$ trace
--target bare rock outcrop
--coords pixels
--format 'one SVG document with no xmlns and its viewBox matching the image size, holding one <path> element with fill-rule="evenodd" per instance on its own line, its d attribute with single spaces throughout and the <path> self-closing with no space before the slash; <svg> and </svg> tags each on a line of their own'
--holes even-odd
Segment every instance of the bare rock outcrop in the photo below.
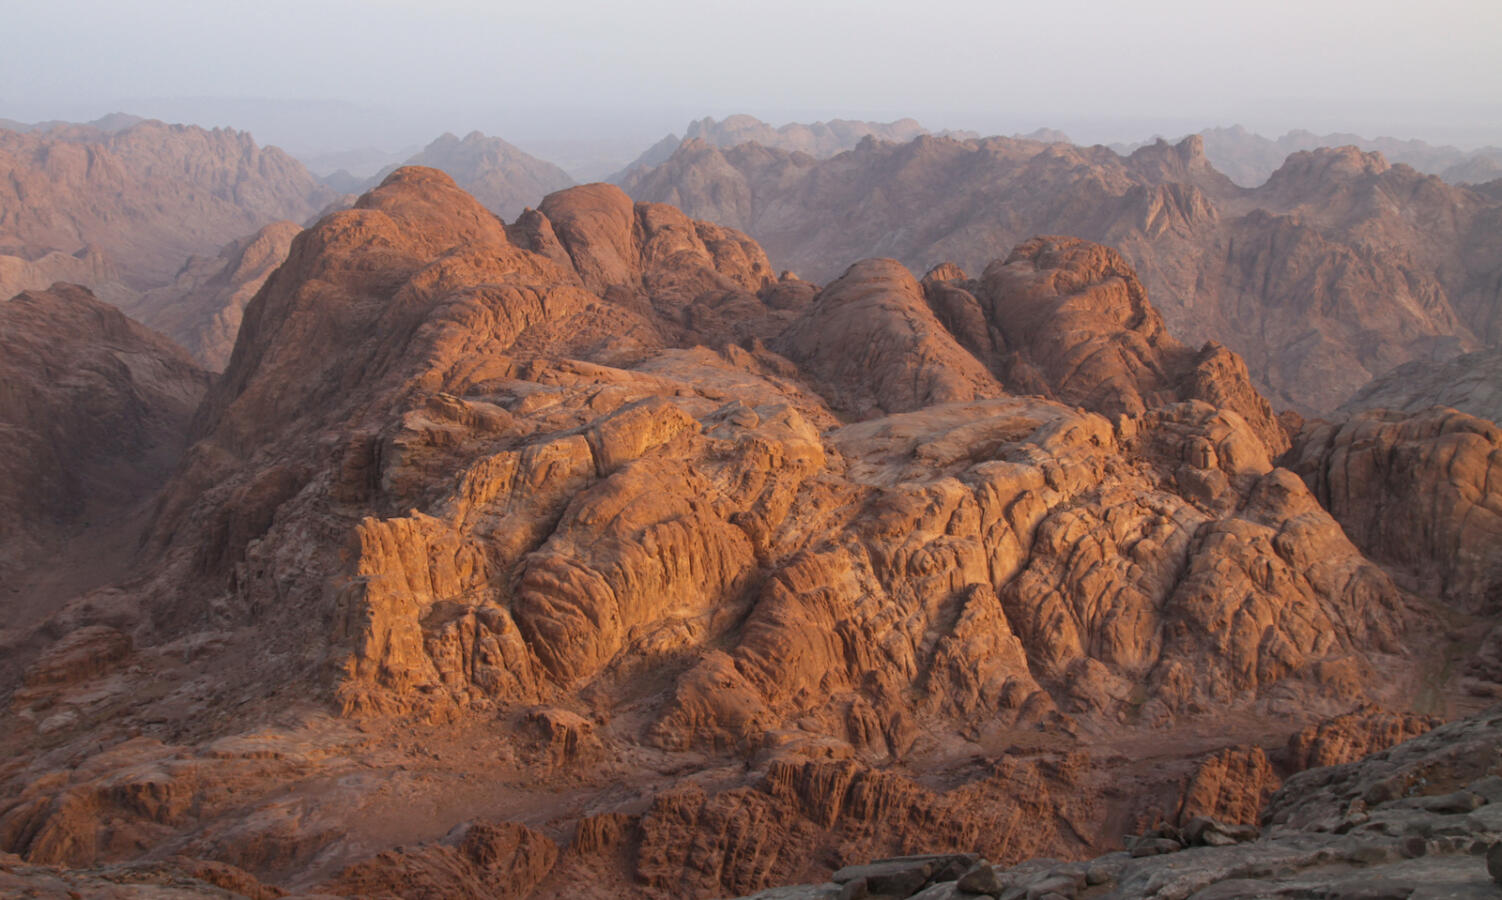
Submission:
<svg viewBox="0 0 1502 900">
<path fill-rule="evenodd" d="M 128 314 L 177 341 L 206 368 L 220 372 L 227 363 L 234 346 L 245 307 L 273 271 L 287 258 L 293 238 L 303 229 L 292 221 L 273 222 L 250 236 L 230 242 L 215 257 L 193 256 L 185 263 L 171 284 L 120 304 Z"/>
<path fill-rule="evenodd" d="M 1209 757 L 1198 766 L 1185 789 L 1177 813 L 1177 821 L 1182 825 L 1202 816 L 1232 824 L 1255 824 L 1268 798 L 1281 786 L 1282 782 L 1264 751 L 1259 747 L 1227 748 Z"/>
<path fill-rule="evenodd" d="M 1294 775 L 1266 804 L 1261 827 L 1229 824 L 1204 815 L 1127 838 L 1129 850 L 1075 862 L 1044 858 L 993 866 L 978 853 L 965 854 L 952 847 L 946 855 L 900 856 L 844 867 L 824 883 L 781 886 L 749 896 L 746 900 L 830 900 L 880 890 L 883 896 L 933 898 L 995 897 L 1098 897 L 1110 900 L 1161 900 L 1178 897 L 1248 898 L 1445 896 L 1481 900 L 1495 895 L 1502 876 L 1497 850 L 1502 834 L 1502 758 L 1498 752 L 1502 710 L 1495 708 L 1363 759 Z"/>
<path fill-rule="evenodd" d="M 1502 607 L 1502 487 L 1494 474 L 1502 463 L 1502 430 L 1492 423 L 1449 409 L 1437 407 L 1410 414 L 1371 411 L 1334 423 L 1315 422 L 1305 427 L 1289 457 L 1289 464 L 1305 478 L 1313 492 L 1368 556 L 1389 566 L 1411 590 L 1444 600 L 1466 611 L 1491 615 Z"/>
<path fill-rule="evenodd" d="M 496 898 L 527 897 L 557 861 L 558 849 L 547 837 L 516 823 L 475 822 L 454 832 L 451 843 L 433 844 L 405 851 L 389 851 L 348 867 L 334 879 L 319 886 L 319 893 L 341 896 L 358 896 L 374 900 L 447 897 Z"/>
<path fill-rule="evenodd" d="M 1442 722 L 1433 716 L 1386 712 L 1374 710 L 1349 713 L 1313 724 L 1291 736 L 1284 754 L 1284 764 L 1294 771 L 1350 763 L 1428 732 Z"/>
<path fill-rule="evenodd" d="M 958 344 L 925 304 L 922 289 L 909 271 L 894 260 L 868 260 L 856 264 L 821 292 L 804 316 L 784 334 L 778 346 L 783 353 L 800 364 L 803 372 L 817 381 L 832 406 L 861 418 L 886 412 L 906 412 L 937 404 L 967 401 L 1001 395 L 1001 387 L 984 365 Z"/>
<path fill-rule="evenodd" d="M 1157 791 L 1194 758 L 1368 703 L 1405 708 L 1429 662 L 1428 626 L 1386 572 L 1364 557 L 1296 474 L 1274 465 L 1280 428 L 1231 351 L 1174 343 L 1120 255 L 1082 242 L 1040 238 L 977 282 L 948 267 L 919 282 L 892 260 L 865 260 L 823 290 L 773 270 L 749 237 L 597 184 L 556 193 L 508 226 L 438 170 L 410 167 L 293 238 L 287 257 L 248 304 L 230 362 L 194 415 L 191 445 L 150 511 L 150 529 L 131 577 L 63 604 L 27 637 L 37 645 L 0 711 L 0 848 L 39 862 L 92 867 L 166 849 L 239 867 L 270 883 L 369 894 L 497 889 L 575 897 L 585 875 L 603 896 L 709 896 L 821 876 L 868 856 L 973 845 L 999 860 L 1108 850 L 1139 789 Z M 1118 782 L 1120 747 L 1184 746 L 1169 775 Z M 476 822 L 495 822 L 483 847 L 466 845 Z M 1240 809 L 1248 789 L 1208 806 Z M 1015 392 L 1025 362 L 1036 389 Z"/>
</svg>

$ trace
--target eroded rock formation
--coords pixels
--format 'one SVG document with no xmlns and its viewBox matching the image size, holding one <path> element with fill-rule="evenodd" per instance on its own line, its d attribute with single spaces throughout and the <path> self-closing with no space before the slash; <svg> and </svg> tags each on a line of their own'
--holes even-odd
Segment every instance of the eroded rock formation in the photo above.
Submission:
<svg viewBox="0 0 1502 900">
<path fill-rule="evenodd" d="M 487 890 L 576 897 L 585 874 L 601 896 L 718 896 L 826 873 L 856 858 L 975 845 L 996 860 L 1109 850 L 1140 788 L 1178 796 L 1180 770 L 1217 750 L 1368 704 L 1407 708 L 1439 636 L 1386 571 L 1364 557 L 1302 479 L 1273 463 L 1289 439 L 1235 354 L 1213 343 L 1196 352 L 1171 337 L 1122 255 L 1078 239 L 1037 238 L 972 278 L 948 265 L 919 280 L 893 260 L 862 260 L 824 289 L 775 271 L 747 236 L 598 184 L 558 192 L 508 226 L 436 170 L 403 167 L 356 203 L 295 236 L 286 258 L 247 305 L 233 355 L 194 416 L 191 445 L 153 509 L 138 568 L 116 585 L 66 603 L 28 636 L 41 646 L 8 684 L 0 846 L 32 862 L 84 867 L 126 862 L 150 847 L 237 867 L 271 885 L 366 894 Z M 1118 752 L 1135 742 L 1184 748 L 1163 774 L 1117 779 L 1137 761 Z M 1254 790 L 1237 788 L 1207 806 L 1239 809 Z"/>
<path fill-rule="evenodd" d="M 1172 146 L 1160 141 L 1119 156 L 1107 149 L 1016 138 L 968 140 L 921 136 L 903 144 L 869 141 L 825 161 L 756 143 L 723 148 L 702 140 L 687 140 L 660 164 L 633 172 L 622 183 L 638 199 L 673 203 L 692 215 L 745 230 L 765 246 L 774 263 L 818 280 L 835 277 L 855 258 L 886 255 L 920 272 L 947 259 L 978 272 L 1000 253 L 1036 234 L 1070 234 L 1116 246 L 1140 275 L 1170 331 L 1196 344 L 1216 338 L 1245 358 L 1255 380 L 1279 406 L 1321 412 L 1332 410 L 1368 381 L 1411 359 L 1444 358 L 1502 340 L 1497 287 L 1502 231 L 1502 206 L 1487 192 L 1456 187 L 1353 147 L 1324 148 L 1293 153 L 1259 188 L 1241 189 L 1210 165 L 1199 135 Z"/>
</svg>

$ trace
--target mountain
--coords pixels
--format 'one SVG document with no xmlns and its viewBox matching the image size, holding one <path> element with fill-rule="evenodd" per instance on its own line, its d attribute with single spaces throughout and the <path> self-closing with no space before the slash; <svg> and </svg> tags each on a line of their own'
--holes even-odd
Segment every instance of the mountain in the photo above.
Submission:
<svg viewBox="0 0 1502 900">
<path fill-rule="evenodd" d="M 749 142 L 824 158 L 851 148 L 868 136 L 884 141 L 904 143 L 929 132 L 914 120 L 906 118 L 887 123 L 836 119 L 825 122 L 787 124 L 775 127 L 743 113 L 717 121 L 708 117 L 691 122 L 686 130 L 684 140 L 703 140 L 715 146 L 730 147 Z"/>
<path fill-rule="evenodd" d="M 1159 142 L 1122 157 L 1107 149 L 1007 138 L 965 141 L 926 135 L 902 146 L 870 141 L 826 161 L 748 143 L 725 150 L 702 141 L 685 141 L 664 164 L 632 174 L 623 185 L 637 199 L 671 203 L 694 215 L 744 230 L 764 245 L 775 264 L 819 281 L 837 274 L 851 257 L 889 255 L 920 271 L 947 259 L 971 269 L 1035 233 L 1072 234 L 1118 246 L 1138 271 L 1171 331 L 1196 342 L 1220 338 L 1247 360 L 1255 380 L 1277 404 L 1309 412 L 1333 409 L 1370 379 L 1412 359 L 1445 357 L 1501 341 L 1502 205 L 1497 196 L 1454 186 L 1351 148 L 1296 153 L 1259 189 L 1240 189 L 1211 165 L 1197 136 L 1174 146 Z"/>
<path fill-rule="evenodd" d="M 142 121 L 112 132 L 89 126 L 61 126 L 26 132 L 0 131 L 0 255 L 39 265 L 50 254 L 96 253 L 118 272 L 124 287 L 137 292 L 170 282 L 189 255 L 219 252 L 219 247 L 277 220 L 306 221 L 334 199 L 297 161 L 274 147 L 259 148 L 248 133 Z M 42 287 L 34 281 L 22 287 Z"/>
<path fill-rule="evenodd" d="M 0 579 L 7 618 L 4 635 L 12 639 L 56 611 L 55 604 L 115 576 L 139 536 L 143 508 L 174 467 L 183 450 L 187 425 L 207 387 L 208 377 L 174 344 L 131 320 L 76 285 L 58 284 L 45 291 L 28 291 L 0 302 L 0 431 L 6 450 L 0 466 Z"/>
<path fill-rule="evenodd" d="M 1401 412 L 1417 412 L 1433 406 L 1449 407 L 1497 423 L 1502 423 L 1502 349 L 1488 349 L 1439 361 L 1418 360 L 1401 366 L 1367 384 L 1354 394 L 1339 410 L 1345 414 L 1370 409 L 1383 409 Z"/>
<path fill-rule="evenodd" d="M 121 274 L 115 265 L 94 247 L 85 247 L 74 253 L 52 251 L 32 259 L 0 254 L 0 298 L 9 298 L 25 290 L 43 289 L 57 282 L 64 282 L 93 285 L 98 297 L 118 306 L 133 301 L 137 293 L 121 283 Z"/>
<path fill-rule="evenodd" d="M 1248 131 L 1239 125 L 1228 128 L 1209 128 L 1198 133 L 1204 142 L 1206 155 L 1216 167 L 1240 186 L 1255 187 L 1263 183 L 1292 153 L 1353 145 L 1366 152 L 1380 152 L 1390 163 L 1407 165 L 1423 173 L 1438 175 L 1451 184 L 1479 183 L 1502 177 L 1502 148 L 1487 147 L 1468 152 L 1449 146 L 1435 146 L 1419 140 L 1404 140 L 1388 137 L 1369 139 L 1351 133 L 1317 134 L 1304 130 L 1291 131 L 1274 140 Z"/>
<path fill-rule="evenodd" d="M 403 164 L 431 167 L 446 172 L 487 208 L 509 221 L 521 215 L 524 209 L 536 206 L 547 194 L 574 185 L 573 179 L 561 168 L 532 156 L 499 138 L 487 136 L 475 130 L 462 139 L 446 132 Z M 366 184 L 368 188 L 377 185 L 397 167 L 392 166 L 383 170 Z"/>
<path fill-rule="evenodd" d="M 292 241 L 303 228 L 289 220 L 269 224 L 252 235 L 229 243 L 215 257 L 193 256 L 185 262 L 172 283 L 121 302 L 123 310 L 147 326 L 169 336 L 192 354 L 199 364 L 213 371 L 221 371 L 226 365 L 235 342 L 245 306 L 290 252 Z"/>
<path fill-rule="evenodd" d="M 965 847 L 1004 863 L 1039 855 L 1085 858 L 1118 847 L 1122 832 L 1203 814 L 1246 823 L 1286 776 L 1386 747 L 1480 703 L 1465 691 L 1502 691 L 1473 640 L 1496 585 L 1480 567 L 1446 584 L 1404 580 L 1411 560 L 1367 557 L 1319 499 L 1326 482 L 1274 465 L 1277 459 L 1323 460 L 1360 442 L 1298 443 L 1228 348 L 1177 340 L 1124 254 L 1078 237 L 1030 237 L 973 272 L 943 263 L 920 278 L 895 259 L 855 259 L 825 286 L 781 274 L 747 235 L 597 183 L 553 193 L 507 226 L 438 170 L 409 167 L 293 238 L 286 261 L 248 303 L 230 362 L 178 434 L 188 445 L 161 491 L 129 521 L 145 533 L 129 569 L 10 634 L 0 744 L 0 838 L 8 877 L 127 878 L 140 871 L 265 897 L 282 890 L 352 896 L 711 897 L 824 878 L 848 862 Z M 1415 481 L 1387 472 L 1340 512 L 1353 523 L 1426 485 L 1490 509 L 1502 486 L 1441 462 L 1447 426 L 1394 435 L 1435 451 Z M 1451 554 L 1450 506 L 1412 504 L 1411 523 L 1435 536 L 1415 546 Z M 1223 187 L 1189 156 L 1158 154 L 1133 165 Z M 1502 435 L 1466 425 L 1468 454 L 1502 453 Z M 50 395 L 24 405 L 38 421 L 69 398 Z"/>
<path fill-rule="evenodd" d="M 822 159 L 853 148 L 868 136 L 880 141 L 904 143 L 929 132 L 913 119 L 906 118 L 887 123 L 837 119 L 825 122 L 791 123 L 776 127 L 749 115 L 737 114 L 718 121 L 708 117 L 690 122 L 682 139 L 672 133 L 647 150 L 624 170 L 611 178 L 611 182 L 622 183 L 631 172 L 656 166 L 667 160 L 679 145 L 691 141 L 701 141 L 711 146 L 728 148 L 747 143 L 805 154 Z"/>
</svg>

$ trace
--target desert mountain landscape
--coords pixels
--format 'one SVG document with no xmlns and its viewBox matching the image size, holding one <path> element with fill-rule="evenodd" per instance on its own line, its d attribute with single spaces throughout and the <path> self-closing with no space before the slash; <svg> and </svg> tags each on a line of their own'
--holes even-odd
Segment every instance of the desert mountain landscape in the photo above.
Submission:
<svg viewBox="0 0 1502 900">
<path fill-rule="evenodd" d="M 7 505 L 17 534 L 50 503 L 29 489 L 50 477 L 89 505 L 55 525 L 59 550 L 7 559 L 23 592 L 4 638 L 9 696 L 0 837 L 11 885 L 88 892 L 128 882 L 248 896 L 726 896 L 826 878 L 843 866 L 885 856 L 966 851 L 1007 866 L 1040 856 L 1086 859 L 1118 848 L 1123 834 L 1210 816 L 1222 829 L 1254 824 L 1277 787 L 1307 767 L 1351 762 L 1502 697 L 1502 485 L 1489 475 L 1502 455 L 1502 430 L 1456 410 L 1360 413 L 1301 426 L 1263 398 L 1233 350 L 1177 340 L 1122 253 L 1078 237 L 1031 237 L 971 274 L 950 262 L 919 275 L 892 259 L 860 259 L 823 286 L 778 273 L 752 238 L 603 184 L 564 189 L 507 225 L 438 170 L 410 166 L 302 233 L 246 306 L 224 373 L 211 381 L 176 349 L 73 287 L 8 300 L 5 433 L 17 435 Z M 74 427 L 50 435 L 40 424 L 74 401 L 44 373 L 66 366 L 98 373 Z M 141 537 L 111 556 L 89 544 L 94 520 Z M 107 471 L 136 471 L 125 491 L 89 489 Z"/>
<path fill-rule="evenodd" d="M 137 291 L 169 282 L 188 255 L 217 252 L 223 245 L 278 219 L 305 220 L 319 213 L 335 197 L 292 158 L 275 148 L 260 148 L 247 133 L 143 121 L 118 130 L 65 125 L 22 132 L 0 131 L 0 254 L 33 262 L 53 253 L 78 255 L 95 250 L 118 269 L 122 283 Z"/>
<path fill-rule="evenodd" d="M 218 368 L 234 342 L 240 308 L 284 256 L 292 234 L 338 199 L 298 162 L 278 149 L 259 147 L 247 132 L 165 124 L 119 113 L 86 125 L 53 122 L 0 130 L 0 298 L 26 290 L 44 291 L 58 281 L 86 286 L 97 298 L 122 308 L 190 349 L 202 363 Z M 247 244 L 252 245 L 252 261 L 243 259 Z"/>
<path fill-rule="evenodd" d="M 965 140 L 925 136 L 903 144 L 869 141 L 825 161 L 754 144 L 723 149 L 702 141 L 686 141 L 665 163 L 629 176 L 623 186 L 635 198 L 677 205 L 691 215 L 745 230 L 766 248 L 775 265 L 821 281 L 837 276 L 852 257 L 890 255 L 918 272 L 948 260 L 976 270 L 996 251 L 1038 234 L 1074 234 L 1117 247 L 1135 267 L 1171 331 L 1193 342 L 1219 339 L 1246 359 L 1255 383 L 1278 405 L 1308 414 L 1332 411 L 1368 381 L 1412 360 L 1445 358 L 1502 341 L 1497 310 L 1502 307 L 1502 205 L 1495 196 L 1455 186 L 1348 146 L 1295 153 L 1258 189 L 1241 189 L 1209 163 L 1202 138 L 1144 146 L 1124 158 L 1107 149 L 1011 138 Z"/>
<path fill-rule="evenodd" d="M 1502 889 L 1502 177 L 1500 7 L 1475 0 L 1353 8 L 1093 4 L 644 4 L 156 4 L 148 11 L 83 0 L 8 10 L 0 80 L 0 899 L 137 900 L 1495 900 Z"/>
</svg>

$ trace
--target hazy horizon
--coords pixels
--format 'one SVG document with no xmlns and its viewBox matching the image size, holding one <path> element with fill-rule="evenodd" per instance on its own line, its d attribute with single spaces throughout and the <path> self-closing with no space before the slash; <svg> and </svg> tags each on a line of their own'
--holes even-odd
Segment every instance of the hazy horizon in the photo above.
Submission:
<svg viewBox="0 0 1502 900">
<path fill-rule="evenodd" d="M 1394 1 L 1207 5 L 1176 0 L 1151 0 L 1131 6 L 1076 1 L 1051 4 L 932 2 L 920 11 L 892 2 L 795 3 L 784 0 L 728 9 L 682 0 L 648 0 L 629 7 L 574 1 L 549 4 L 327 0 L 229 5 L 150 0 L 126 8 L 93 0 L 65 0 L 12 11 L 7 51 L 0 64 L 0 118 L 86 121 L 113 112 L 249 131 L 259 140 L 305 157 L 367 147 L 388 152 L 426 144 L 443 131 L 495 134 L 540 155 L 617 156 L 640 150 L 700 117 L 748 113 L 774 124 L 843 118 L 887 121 L 910 116 L 929 128 L 1009 134 L 1056 127 L 1082 143 L 1129 142 L 1239 124 L 1272 139 L 1295 129 L 1414 139 L 1469 149 L 1502 142 L 1502 59 L 1490 46 L 1502 27 L 1502 4 L 1441 0 L 1420 16 Z"/>
</svg>

